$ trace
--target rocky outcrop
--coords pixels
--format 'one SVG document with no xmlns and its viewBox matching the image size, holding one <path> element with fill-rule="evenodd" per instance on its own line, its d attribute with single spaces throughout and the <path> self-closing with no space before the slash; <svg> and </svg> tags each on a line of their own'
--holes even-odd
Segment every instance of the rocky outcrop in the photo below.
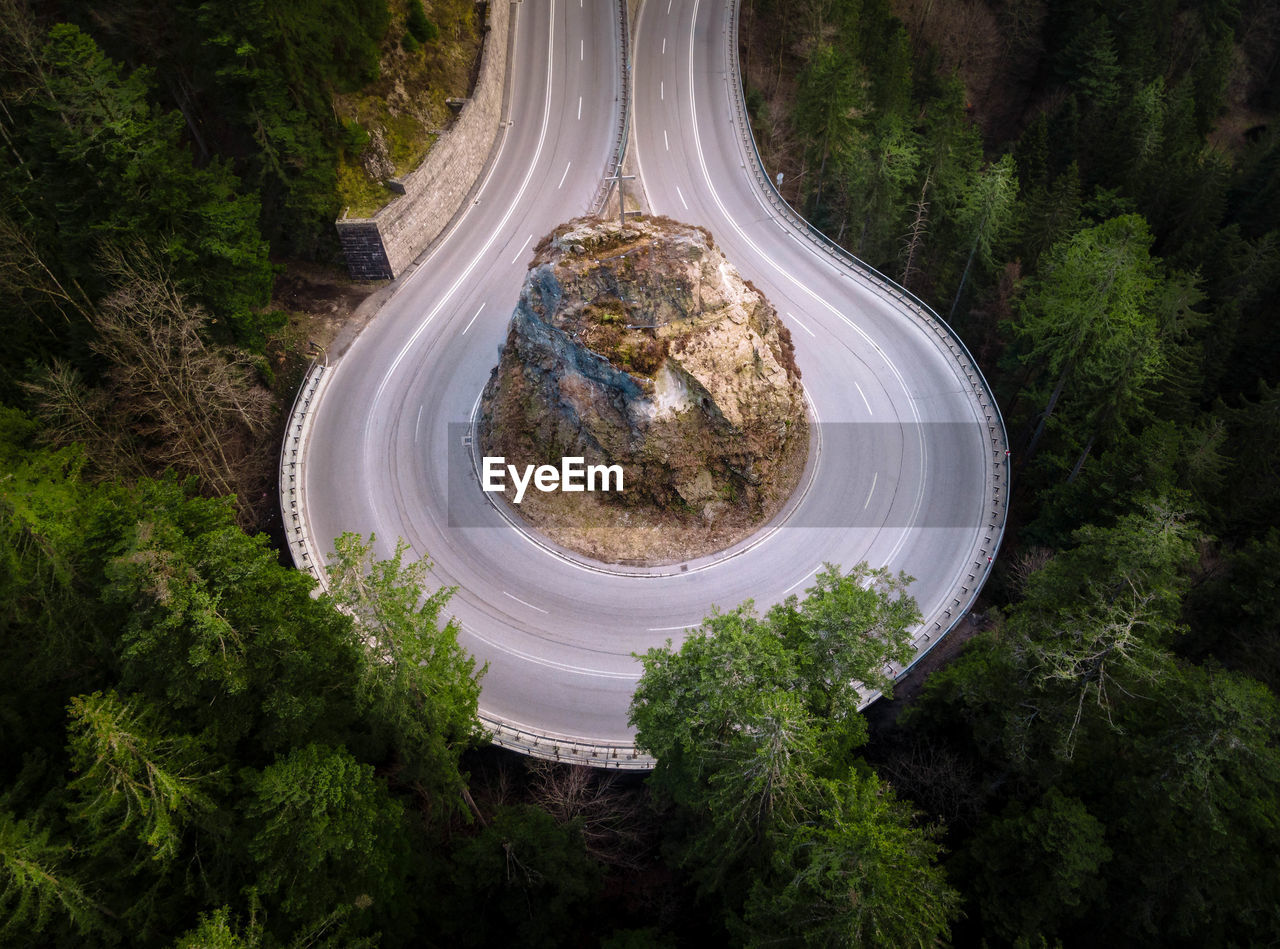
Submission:
<svg viewBox="0 0 1280 949">
<path fill-rule="evenodd" d="M 584 218 L 563 225 L 540 243 L 512 317 L 505 346 L 483 396 L 480 435 L 483 452 L 520 464 L 558 464 L 562 456 L 583 456 L 588 464 L 621 464 L 625 473 L 625 491 L 609 500 L 629 510 L 648 508 L 685 523 L 755 523 L 771 514 L 791 492 L 803 468 L 808 446 L 807 415 L 790 336 L 767 300 L 725 259 L 705 230 L 657 217 L 619 224 Z"/>
</svg>

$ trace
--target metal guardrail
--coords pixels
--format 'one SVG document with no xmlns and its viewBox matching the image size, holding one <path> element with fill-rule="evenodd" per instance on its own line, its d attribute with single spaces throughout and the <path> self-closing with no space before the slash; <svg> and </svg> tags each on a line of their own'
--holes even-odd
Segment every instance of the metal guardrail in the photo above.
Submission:
<svg viewBox="0 0 1280 949">
<path fill-rule="evenodd" d="M 282 522 L 290 553 L 296 567 L 309 573 L 320 585 L 320 590 L 327 590 L 327 579 L 320 556 L 313 551 L 302 510 L 302 496 L 306 441 L 309 431 L 311 418 L 309 411 L 313 402 L 318 402 L 319 396 L 331 373 L 327 360 L 317 358 L 310 366 L 294 399 L 282 445 L 279 484 L 279 496 Z"/>
<path fill-rule="evenodd" d="M 647 771 L 653 769 L 656 763 L 655 759 L 638 751 L 632 743 L 588 743 L 495 720 L 481 714 L 481 720 L 491 732 L 491 739 L 494 744 L 530 756 L 563 763 L 576 764 L 606 769 Z"/>
<path fill-rule="evenodd" d="M 990 446 L 986 461 L 990 488 L 983 515 L 984 529 L 973 546 L 967 572 L 949 593 L 945 606 L 926 619 L 913 641 L 917 655 L 905 666 L 890 665 L 885 668 L 895 680 L 905 677 L 916 663 L 967 615 L 985 582 L 1004 535 L 1009 495 L 1010 463 L 1007 432 L 996 399 L 971 353 L 957 334 L 928 304 L 836 243 L 793 208 L 778 191 L 760 156 L 745 103 L 745 89 L 739 58 L 738 27 L 740 0 L 728 0 L 726 36 L 732 72 L 737 76 L 737 82 L 730 82 L 740 136 L 752 175 L 768 203 L 788 224 L 870 289 L 897 302 L 902 310 L 928 331 L 935 342 L 958 364 L 961 379 L 966 381 L 984 419 Z M 863 708 L 880 696 L 875 692 L 862 703 Z"/>
<path fill-rule="evenodd" d="M 628 5 L 627 0 L 616 0 L 618 12 L 618 29 L 620 81 L 618 124 L 615 131 L 615 148 L 607 170 L 606 179 L 620 175 L 628 145 L 631 107 L 631 68 Z M 602 179 L 592 203 L 592 211 L 597 216 L 602 214 L 614 186 L 613 182 Z"/>
</svg>

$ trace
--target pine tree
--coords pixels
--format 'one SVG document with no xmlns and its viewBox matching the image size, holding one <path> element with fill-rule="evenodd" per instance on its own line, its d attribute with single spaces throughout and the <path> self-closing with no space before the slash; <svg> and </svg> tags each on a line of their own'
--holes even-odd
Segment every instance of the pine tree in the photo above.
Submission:
<svg viewBox="0 0 1280 949">
<path fill-rule="evenodd" d="M 52 928 L 69 929 L 83 936 L 106 927 L 107 919 L 104 909 L 91 898 L 85 888 L 64 866 L 72 847 L 51 841 L 50 830 L 39 827 L 34 821 L 19 819 L 6 810 L 0 810 L 0 906 L 4 919 L 0 926 L 0 938 L 19 940 L 23 934 L 42 933 Z"/>
<path fill-rule="evenodd" d="M 69 737 L 72 765 L 78 776 L 67 785 L 77 798 L 73 813 L 94 835 L 92 849 L 101 852 L 114 847 L 119 836 L 129 832 L 146 845 L 151 859 L 167 862 L 179 854 L 185 825 L 213 808 L 212 792 L 220 776 L 200 742 L 188 736 L 167 734 L 154 709 L 138 696 L 122 700 L 115 692 L 99 692 L 71 699 Z"/>
<path fill-rule="evenodd" d="M 975 258 L 988 266 L 992 261 L 993 247 L 1013 221 L 1018 185 L 1013 155 L 1008 153 L 990 166 L 976 179 L 956 215 L 962 233 L 973 236 L 970 250 L 950 312 L 950 318 L 954 318 Z"/>
<path fill-rule="evenodd" d="M 483 733 L 477 718 L 480 670 L 458 642 L 459 627 L 453 618 L 442 624 L 442 612 L 454 590 L 446 587 L 424 596 L 424 582 L 431 563 L 426 558 L 405 564 L 406 543 L 400 542 L 390 560 L 373 560 L 373 543 L 348 532 L 335 540 L 335 554 L 330 560 L 330 598 L 353 617 L 367 651 L 362 678 L 363 695 L 380 736 L 400 758 L 403 780 L 426 787 L 445 808 L 458 807 L 465 782 L 458 759 L 464 750 L 479 742 Z"/>
</svg>

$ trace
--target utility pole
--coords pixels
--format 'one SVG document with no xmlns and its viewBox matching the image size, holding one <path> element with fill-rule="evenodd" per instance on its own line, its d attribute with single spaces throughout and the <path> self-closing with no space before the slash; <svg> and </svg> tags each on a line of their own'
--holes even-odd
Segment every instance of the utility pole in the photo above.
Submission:
<svg viewBox="0 0 1280 949">
<path fill-rule="evenodd" d="M 634 179 L 636 175 L 623 175 L 620 167 L 614 175 L 603 179 L 612 182 L 616 182 L 618 189 L 620 210 L 619 219 L 621 228 L 625 229 L 626 214 L 630 213 L 636 215 L 642 214 L 641 211 L 628 212 L 625 207 L 625 181 Z"/>
</svg>

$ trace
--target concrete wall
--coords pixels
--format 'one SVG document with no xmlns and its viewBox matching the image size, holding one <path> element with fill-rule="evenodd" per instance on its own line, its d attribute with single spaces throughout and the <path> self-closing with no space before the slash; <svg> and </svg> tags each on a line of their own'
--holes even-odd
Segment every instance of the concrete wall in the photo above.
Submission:
<svg viewBox="0 0 1280 949">
<path fill-rule="evenodd" d="M 478 79 L 471 97 L 450 129 L 441 135 L 420 167 L 399 180 L 405 191 L 368 219 L 340 219 L 336 224 L 351 276 L 355 279 L 389 279 L 400 275 L 435 240 L 460 210 L 486 164 L 499 130 L 506 77 L 510 11 L 509 0 L 492 0 L 487 6 L 487 21 Z"/>
</svg>

